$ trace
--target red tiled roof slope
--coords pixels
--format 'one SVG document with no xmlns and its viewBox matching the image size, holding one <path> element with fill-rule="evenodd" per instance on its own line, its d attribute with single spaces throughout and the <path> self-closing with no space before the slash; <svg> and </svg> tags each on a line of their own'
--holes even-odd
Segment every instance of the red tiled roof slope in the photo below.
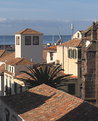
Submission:
<svg viewBox="0 0 98 121">
<path fill-rule="evenodd" d="M 0 67 L 0 74 L 4 72 L 5 70 L 5 64 L 2 64 Z"/>
<path fill-rule="evenodd" d="M 58 90 L 44 84 L 38 86 L 20 94 L 11 96 L 5 96 L 0 98 L 10 107 L 19 115 L 26 121 L 63 121 L 98 121 L 98 108 L 94 106 L 83 101 L 83 100 L 64 92 Z"/>
<path fill-rule="evenodd" d="M 19 32 L 16 32 L 16 34 L 32 34 L 39 35 L 43 34 L 43 33 L 30 29 L 32 28 L 28 28 L 26 29 L 25 29 Z"/>
<path fill-rule="evenodd" d="M 13 60 L 11 59 L 15 58 L 15 52 L 4 51 L 4 52 L 0 57 L 0 61 L 2 61 L 3 62 Z"/>
<path fill-rule="evenodd" d="M 6 62 L 6 64 L 13 65 L 30 65 L 34 64 L 30 61 L 24 58 L 15 58 L 11 60 Z"/>
<path fill-rule="evenodd" d="M 5 50 L 0 50 L 0 57 L 4 54 Z"/>
<path fill-rule="evenodd" d="M 81 41 L 82 40 L 76 39 L 72 39 L 74 40 L 70 40 L 66 42 L 61 44 L 61 45 L 69 47 L 78 47 Z"/>
</svg>

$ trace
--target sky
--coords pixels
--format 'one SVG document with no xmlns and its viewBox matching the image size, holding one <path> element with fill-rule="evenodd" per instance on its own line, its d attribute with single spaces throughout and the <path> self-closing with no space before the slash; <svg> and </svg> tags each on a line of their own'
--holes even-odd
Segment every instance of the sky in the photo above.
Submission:
<svg viewBox="0 0 98 121">
<path fill-rule="evenodd" d="M 15 34 L 15 32 L 19 31 L 26 28 L 31 28 L 39 31 L 44 33 L 45 34 L 58 34 L 59 32 L 62 34 L 71 34 L 70 24 L 73 24 L 74 26 L 74 31 L 80 30 L 84 30 L 85 29 L 92 24 L 93 21 L 97 21 L 98 17 L 97 10 L 98 12 L 98 1 L 96 0 L 0 0 L 0 35 L 7 34 L 7 35 L 11 34 Z"/>
</svg>

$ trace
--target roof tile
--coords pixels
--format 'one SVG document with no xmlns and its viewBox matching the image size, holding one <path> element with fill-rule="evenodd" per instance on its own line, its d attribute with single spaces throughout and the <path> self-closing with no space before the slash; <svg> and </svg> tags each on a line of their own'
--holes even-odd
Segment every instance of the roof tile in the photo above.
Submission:
<svg viewBox="0 0 98 121">
<path fill-rule="evenodd" d="M 2 100 L 11 108 L 25 120 L 28 121 L 77 121 L 78 118 L 78 121 L 98 121 L 98 108 L 88 103 L 83 101 L 83 100 L 69 94 L 58 90 L 44 84 L 42 84 L 25 92 L 16 95 L 10 96 L 1 97 Z"/>
<path fill-rule="evenodd" d="M 66 42 L 61 44 L 61 46 L 64 45 L 62 46 L 73 47 L 78 47 L 81 41 L 82 40 L 76 39 L 72 39 L 74 40 L 70 40 Z"/>
<path fill-rule="evenodd" d="M 19 32 L 16 32 L 16 34 L 32 34 L 39 35 L 43 34 L 43 33 L 30 29 L 32 28 L 28 28 L 26 29 L 25 29 Z"/>
</svg>

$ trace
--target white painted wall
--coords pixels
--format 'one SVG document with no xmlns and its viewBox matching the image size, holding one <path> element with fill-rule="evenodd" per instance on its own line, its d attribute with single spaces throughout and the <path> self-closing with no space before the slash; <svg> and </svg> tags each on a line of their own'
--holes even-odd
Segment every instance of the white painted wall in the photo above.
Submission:
<svg viewBox="0 0 98 121">
<path fill-rule="evenodd" d="M 72 39 L 82 39 L 82 33 L 79 31 L 77 31 L 74 35 L 73 33 Z"/>
<path fill-rule="evenodd" d="M 15 57 L 25 58 L 31 60 L 31 58 L 34 62 L 41 63 L 42 63 L 42 58 L 43 44 L 43 35 L 22 35 L 16 34 L 15 37 Z M 31 40 L 33 40 L 33 36 L 39 36 L 39 45 L 32 45 L 34 44 L 29 45 L 25 45 L 25 36 L 31 36 Z M 16 36 L 22 36 L 20 37 L 21 41 L 20 39 L 20 45 L 16 45 Z"/>
<path fill-rule="evenodd" d="M 57 52 L 52 51 L 48 51 L 47 54 L 47 63 L 55 62 L 57 59 Z M 53 60 L 50 59 L 50 52 L 53 52 Z"/>
<path fill-rule="evenodd" d="M 22 39 L 20 34 L 16 34 L 15 37 L 15 57 L 21 57 L 21 46 L 22 42 L 21 39 Z M 16 39 L 17 35 L 20 39 L 20 44 L 18 45 L 16 45 Z"/>
</svg>

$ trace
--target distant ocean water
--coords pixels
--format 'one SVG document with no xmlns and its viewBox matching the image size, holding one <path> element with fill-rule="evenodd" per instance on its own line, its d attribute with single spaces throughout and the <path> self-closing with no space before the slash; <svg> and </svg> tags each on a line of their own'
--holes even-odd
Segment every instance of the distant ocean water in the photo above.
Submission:
<svg viewBox="0 0 98 121">
<path fill-rule="evenodd" d="M 0 45 L 11 45 L 15 44 L 15 36 L 11 35 L 0 35 Z M 43 44 L 50 43 L 55 43 L 58 39 L 59 41 L 59 36 L 57 35 L 44 35 L 43 40 Z M 70 40 L 71 36 L 72 35 L 61 35 L 61 37 L 63 41 L 64 42 Z"/>
</svg>

